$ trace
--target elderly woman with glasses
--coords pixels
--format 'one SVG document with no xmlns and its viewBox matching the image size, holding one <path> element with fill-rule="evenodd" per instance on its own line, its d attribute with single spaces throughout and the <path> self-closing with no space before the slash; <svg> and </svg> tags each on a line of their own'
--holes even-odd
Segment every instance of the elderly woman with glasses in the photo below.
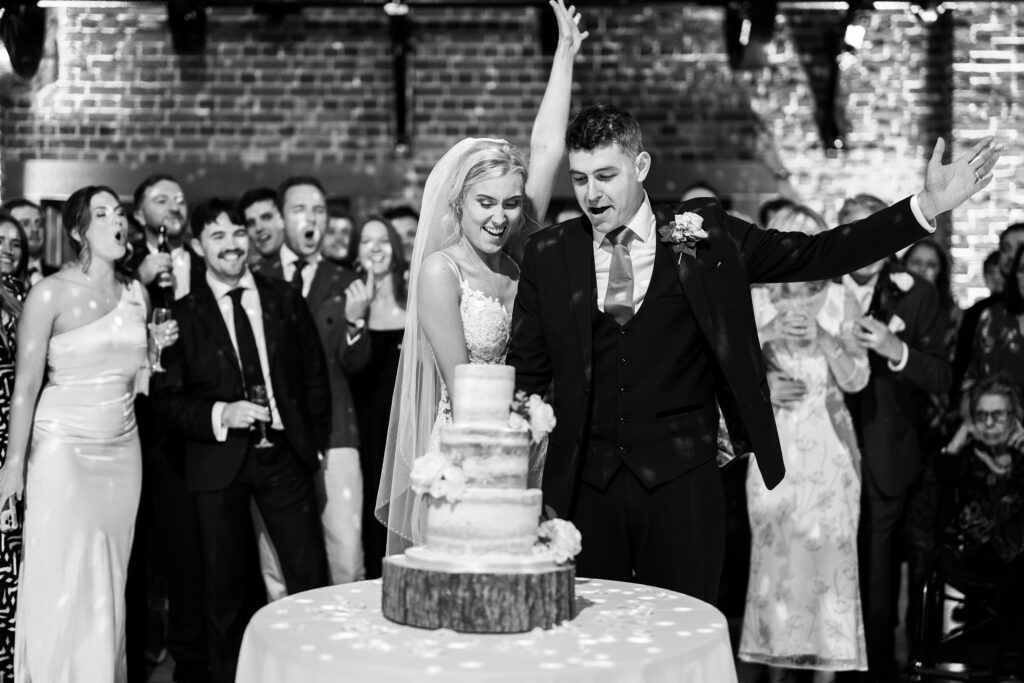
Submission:
<svg viewBox="0 0 1024 683">
<path fill-rule="evenodd" d="M 993 668 L 997 681 L 1012 681 L 1024 674 L 1024 606 L 1024 429 L 1021 424 L 1022 410 L 1018 385 L 1007 376 L 998 374 L 977 381 L 970 392 L 968 425 L 943 452 L 936 464 L 941 480 L 949 483 L 951 495 L 944 497 L 949 503 L 941 530 L 942 545 L 937 561 L 947 574 L 986 578 L 996 585 L 998 604 L 1009 606 L 1000 612 L 996 644 L 996 657 Z"/>
</svg>

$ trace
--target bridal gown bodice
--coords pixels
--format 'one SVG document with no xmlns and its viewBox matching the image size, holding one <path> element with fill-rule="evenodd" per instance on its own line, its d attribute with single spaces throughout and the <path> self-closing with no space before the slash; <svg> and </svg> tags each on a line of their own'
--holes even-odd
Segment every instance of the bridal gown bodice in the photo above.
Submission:
<svg viewBox="0 0 1024 683">
<path fill-rule="evenodd" d="M 471 287 L 462 280 L 461 284 L 462 298 L 460 310 L 470 363 L 499 364 L 504 363 L 508 348 L 511 326 L 511 315 L 503 304 L 497 299 Z"/>
<path fill-rule="evenodd" d="M 512 318 L 511 313 L 499 299 L 469 285 L 454 260 L 445 255 L 458 276 L 461 294 L 460 315 L 470 363 L 489 364 L 503 364 L 508 350 Z M 441 397 L 438 412 L 430 438 L 430 450 L 437 450 L 439 438 L 439 426 L 451 422 L 451 408 L 447 388 L 441 380 Z"/>
<path fill-rule="evenodd" d="M 26 476 L 23 560 L 16 619 L 15 681 L 22 683 L 89 681 L 126 681 L 124 587 L 141 485 L 141 454 L 134 413 L 135 377 L 147 359 L 146 307 L 140 284 L 134 282 L 125 286 L 117 306 L 102 317 L 51 337 L 47 355 L 47 381 L 36 407 Z M 71 289 L 62 314 L 75 315 L 94 306 L 84 289 Z M 74 308 L 74 297 L 82 296 L 82 309 Z"/>
</svg>

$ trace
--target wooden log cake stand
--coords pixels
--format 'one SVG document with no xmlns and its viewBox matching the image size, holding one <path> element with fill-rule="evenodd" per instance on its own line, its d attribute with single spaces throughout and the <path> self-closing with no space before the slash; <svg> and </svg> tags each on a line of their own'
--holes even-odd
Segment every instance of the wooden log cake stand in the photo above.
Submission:
<svg viewBox="0 0 1024 683">
<path fill-rule="evenodd" d="M 538 628 L 547 629 L 575 617 L 575 568 L 573 564 L 561 565 L 547 564 L 541 568 L 510 568 L 506 570 L 462 570 L 425 568 L 412 563 L 403 555 L 384 557 L 383 571 L 382 612 L 386 618 L 399 624 L 429 629 L 445 628 L 466 633 L 519 633 Z"/>
</svg>

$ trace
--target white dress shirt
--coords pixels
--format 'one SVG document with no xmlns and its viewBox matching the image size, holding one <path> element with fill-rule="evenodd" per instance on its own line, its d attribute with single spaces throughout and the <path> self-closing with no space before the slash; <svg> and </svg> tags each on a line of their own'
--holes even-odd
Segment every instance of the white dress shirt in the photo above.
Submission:
<svg viewBox="0 0 1024 683">
<path fill-rule="evenodd" d="M 237 286 L 245 289 L 240 300 L 249 319 L 254 335 L 259 356 L 262 373 L 269 400 L 272 421 L 269 428 L 281 430 L 283 426 L 278 412 L 271 379 L 264 331 L 260 298 L 251 272 L 247 268 Z M 229 294 L 235 287 L 214 278 L 211 273 L 207 271 L 206 280 L 216 301 L 231 339 L 237 357 L 239 357 L 234 321 L 234 306 Z M 216 402 L 212 411 L 212 423 L 215 436 L 218 441 L 225 441 L 229 430 L 220 422 L 227 402 Z"/>
<path fill-rule="evenodd" d="M 857 302 L 860 312 L 866 315 L 870 307 L 878 281 L 880 273 L 876 273 L 871 279 L 864 284 L 860 284 L 849 274 L 843 276 L 842 282 L 847 291 L 851 293 Z M 888 361 L 888 368 L 894 372 L 900 372 L 905 368 L 909 358 L 909 346 L 901 340 L 902 352 L 899 362 Z"/>
<path fill-rule="evenodd" d="M 280 250 L 280 259 L 282 267 L 282 273 L 285 280 L 291 282 L 296 266 L 297 261 L 301 258 L 305 259 L 308 265 L 303 269 L 301 274 L 303 283 L 302 290 L 302 294 L 304 298 L 308 296 L 320 257 L 319 251 L 307 257 L 300 257 L 291 250 L 283 243 Z"/>
<path fill-rule="evenodd" d="M 628 245 L 633 275 L 633 292 L 634 314 L 640 310 L 653 274 L 657 243 L 655 227 L 656 219 L 650 204 L 649 198 L 645 195 L 644 202 L 630 221 L 626 224 L 626 229 L 632 231 L 636 236 Z M 592 234 L 597 292 L 597 306 L 603 313 L 608 286 L 613 248 L 604 235 L 594 230 Z"/>
<path fill-rule="evenodd" d="M 190 290 L 191 254 L 182 246 L 171 248 L 172 274 L 174 278 L 175 300 L 180 299 L 189 294 Z M 146 244 L 149 253 L 154 254 L 159 253 L 158 248 L 147 241 Z"/>
</svg>

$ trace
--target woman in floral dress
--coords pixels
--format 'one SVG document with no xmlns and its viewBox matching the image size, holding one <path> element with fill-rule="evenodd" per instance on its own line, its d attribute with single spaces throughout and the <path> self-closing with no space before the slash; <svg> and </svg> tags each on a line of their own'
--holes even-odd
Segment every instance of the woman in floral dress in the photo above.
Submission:
<svg viewBox="0 0 1024 683">
<path fill-rule="evenodd" d="M 750 572 L 739 655 L 743 661 L 769 665 L 770 681 L 790 680 L 794 669 L 813 669 L 815 682 L 833 680 L 837 671 L 867 669 L 858 579 L 857 536 L 860 501 L 859 456 L 852 421 L 843 401 L 843 392 L 857 392 L 867 384 L 870 371 L 866 352 L 851 339 L 850 322 L 860 313 L 856 302 L 839 283 L 819 282 L 773 286 L 769 295 L 781 332 L 763 345 L 768 370 L 804 387 L 801 395 L 775 404 L 775 413 L 788 476 L 773 491 L 766 488 L 757 467 L 748 467 L 746 491 L 752 536 Z M 818 230 L 827 227 L 818 217 Z"/>
</svg>

